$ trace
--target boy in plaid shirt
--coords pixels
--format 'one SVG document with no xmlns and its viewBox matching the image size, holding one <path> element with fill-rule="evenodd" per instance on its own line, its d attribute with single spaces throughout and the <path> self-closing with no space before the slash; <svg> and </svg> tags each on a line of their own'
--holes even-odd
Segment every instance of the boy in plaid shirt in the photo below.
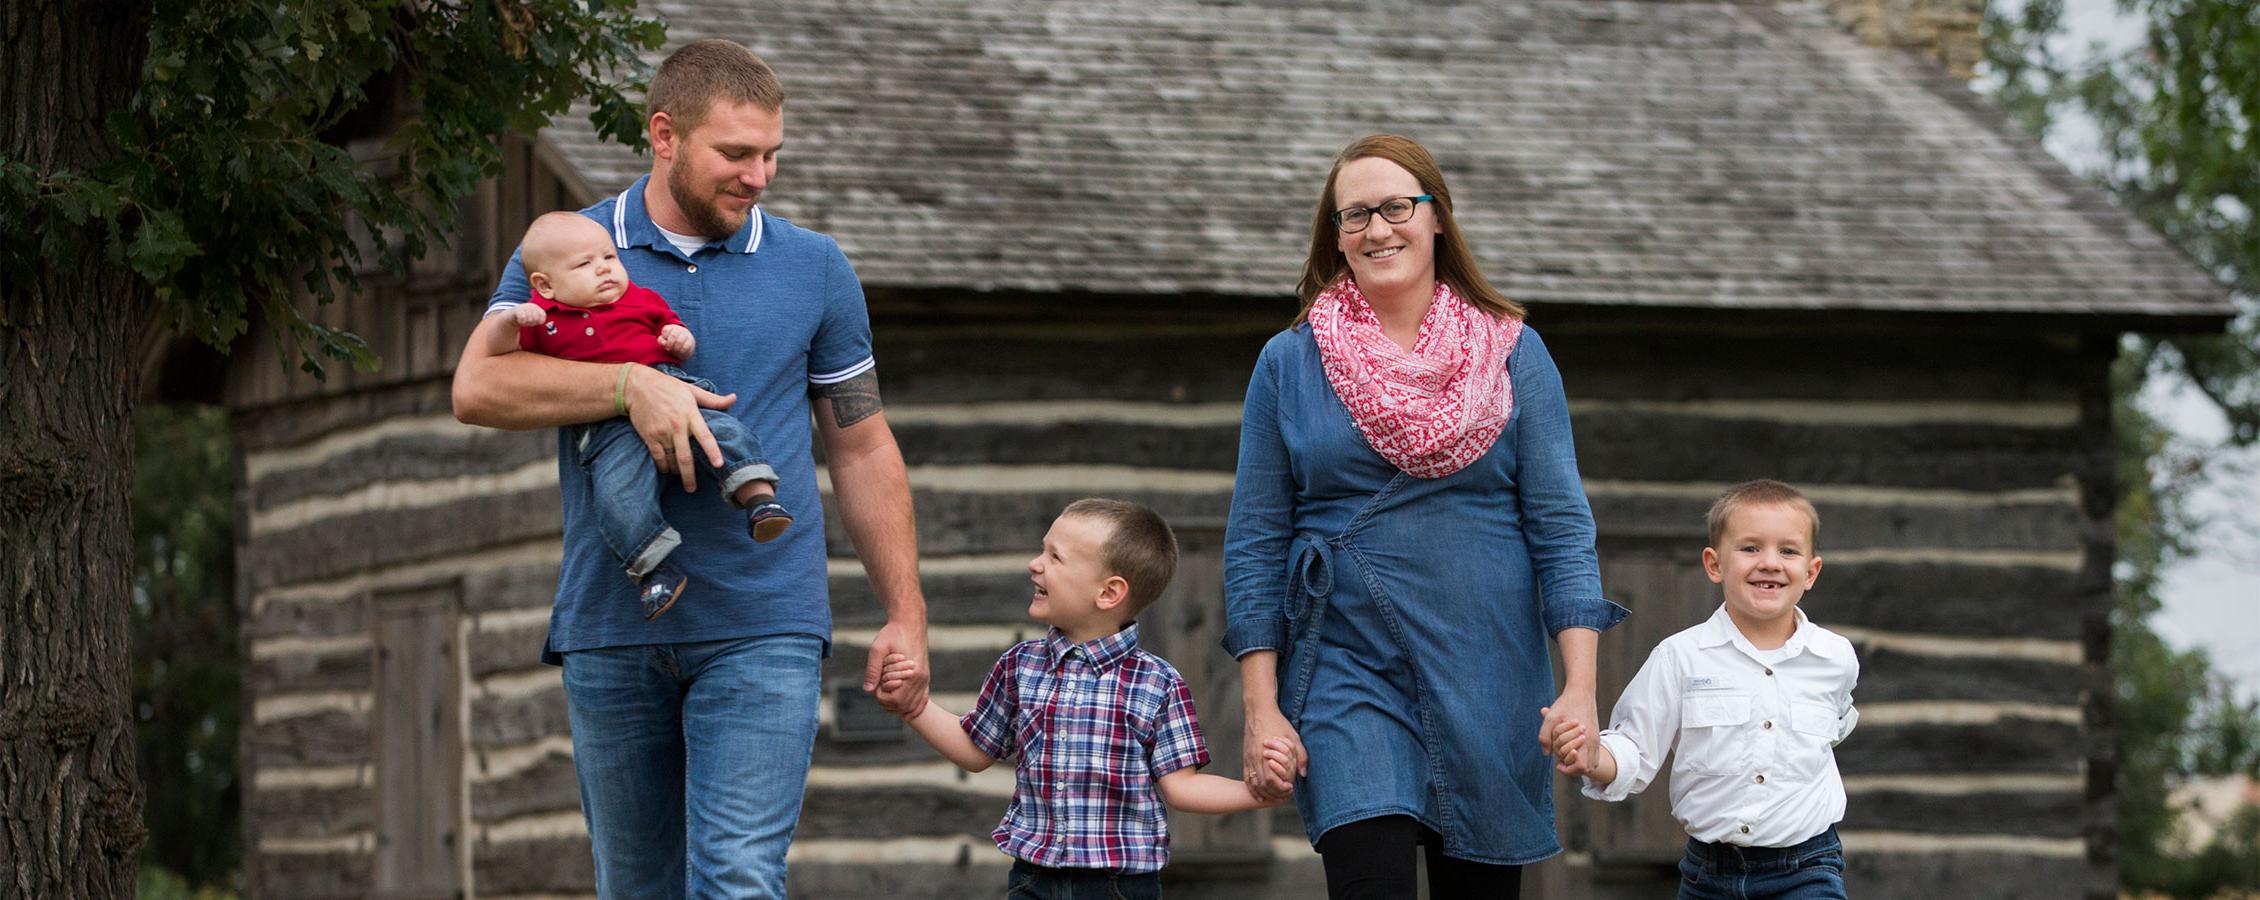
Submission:
<svg viewBox="0 0 2260 900">
<path fill-rule="evenodd" d="M 1209 761 L 1188 687 L 1170 664 L 1139 648 L 1135 616 L 1158 598 L 1175 572 L 1177 541 L 1162 518 L 1140 504 L 1087 498 L 1072 504 L 1056 519 L 1028 567 L 1034 587 L 1029 614 L 1050 628 L 1045 638 L 1023 642 L 1005 651 L 987 677 L 972 711 L 960 719 L 931 701 L 914 710 L 893 706 L 897 690 L 917 671 L 915 662 L 891 656 L 881 678 L 880 701 L 903 715 L 919 735 L 960 768 L 979 773 L 1006 756 L 1018 757 L 1014 797 L 992 839 L 1014 859 L 1007 896 L 1045 898 L 1080 896 L 1159 898 L 1158 870 L 1167 862 L 1169 838 L 1164 806 L 1186 812 L 1225 814 L 1276 805 L 1257 798 L 1242 781 L 1194 772 Z M 1268 762 L 1285 778 L 1286 748 L 1267 745 Z"/>
</svg>

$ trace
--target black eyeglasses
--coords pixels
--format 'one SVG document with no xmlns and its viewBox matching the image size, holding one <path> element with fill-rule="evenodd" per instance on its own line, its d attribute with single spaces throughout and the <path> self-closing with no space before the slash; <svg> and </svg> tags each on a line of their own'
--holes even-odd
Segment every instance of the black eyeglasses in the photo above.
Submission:
<svg viewBox="0 0 2260 900">
<path fill-rule="evenodd" d="M 1433 194 L 1422 194 L 1417 196 L 1388 198 L 1380 205 L 1368 207 L 1352 206 L 1339 209 L 1333 213 L 1333 221 L 1342 233 L 1351 234 L 1362 232 L 1370 225 L 1371 217 L 1377 212 L 1384 221 L 1394 224 L 1402 224 L 1410 220 L 1418 203 L 1434 200 Z"/>
</svg>

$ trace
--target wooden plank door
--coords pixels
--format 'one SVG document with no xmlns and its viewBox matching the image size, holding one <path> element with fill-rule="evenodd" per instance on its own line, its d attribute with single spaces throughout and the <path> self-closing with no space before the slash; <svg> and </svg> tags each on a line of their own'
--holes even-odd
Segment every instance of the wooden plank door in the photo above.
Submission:
<svg viewBox="0 0 2260 900">
<path fill-rule="evenodd" d="M 462 810 L 460 671 L 457 636 L 460 585 L 452 583 L 378 594 L 374 612 L 376 670 L 373 708 L 377 838 L 370 896 L 384 900 L 450 900 L 461 896 Z"/>
</svg>

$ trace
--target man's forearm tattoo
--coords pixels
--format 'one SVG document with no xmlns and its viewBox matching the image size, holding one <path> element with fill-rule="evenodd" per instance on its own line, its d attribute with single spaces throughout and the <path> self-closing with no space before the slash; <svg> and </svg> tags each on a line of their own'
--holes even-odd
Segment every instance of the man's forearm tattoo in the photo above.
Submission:
<svg viewBox="0 0 2260 900">
<path fill-rule="evenodd" d="M 878 378 L 875 370 L 868 370 L 863 373 L 839 382 L 814 386 L 810 392 L 820 402 L 829 402 L 837 427 L 847 428 L 881 412 L 883 407 L 879 392 Z"/>
</svg>

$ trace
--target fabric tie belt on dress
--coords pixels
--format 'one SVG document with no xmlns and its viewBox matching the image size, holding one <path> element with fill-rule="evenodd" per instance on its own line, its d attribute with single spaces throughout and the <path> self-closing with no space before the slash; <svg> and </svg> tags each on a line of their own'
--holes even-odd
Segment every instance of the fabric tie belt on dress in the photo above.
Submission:
<svg viewBox="0 0 2260 900">
<path fill-rule="evenodd" d="M 1299 637 L 1323 611 L 1325 601 L 1331 594 L 1333 583 L 1333 547 L 1321 536 L 1312 532 L 1301 532 L 1294 537 L 1289 553 L 1289 588 L 1286 599 L 1291 641 Z"/>
<path fill-rule="evenodd" d="M 1316 532 L 1300 532 L 1294 538 L 1289 551 L 1289 584 L 1285 601 L 1288 624 L 1285 692 L 1282 709 L 1292 722 L 1299 722 L 1303 703 L 1315 669 L 1316 656 L 1306 644 L 1316 633 L 1316 625 L 1324 616 L 1334 577 L 1334 546 Z"/>
</svg>

